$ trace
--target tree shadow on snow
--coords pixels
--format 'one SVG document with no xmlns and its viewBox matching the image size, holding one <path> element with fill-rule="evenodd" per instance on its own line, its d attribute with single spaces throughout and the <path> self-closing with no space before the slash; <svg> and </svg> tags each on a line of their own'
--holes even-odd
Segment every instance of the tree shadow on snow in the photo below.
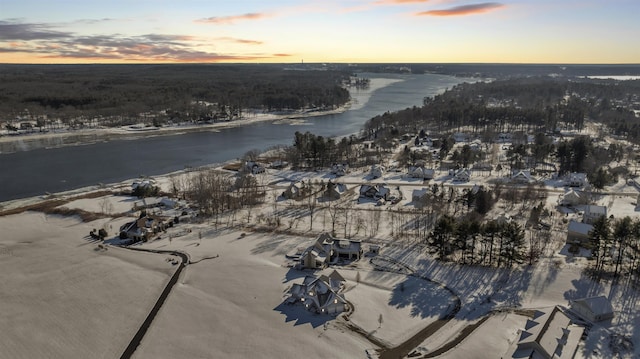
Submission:
<svg viewBox="0 0 640 359">
<path fill-rule="evenodd" d="M 388 304 L 400 308 L 411 307 L 411 316 L 423 318 L 433 317 L 437 316 L 441 318 L 445 316 L 455 305 L 455 297 L 448 291 L 441 287 L 437 284 L 430 281 L 412 276 L 408 276 L 405 280 L 395 285 Z"/>
<path fill-rule="evenodd" d="M 572 280 L 571 282 L 574 287 L 573 289 L 567 290 L 564 294 L 564 298 L 567 300 L 574 300 L 578 299 L 591 297 L 595 296 L 604 295 L 605 289 L 603 285 L 593 280 L 588 274 L 582 273 L 580 278 Z"/>
</svg>

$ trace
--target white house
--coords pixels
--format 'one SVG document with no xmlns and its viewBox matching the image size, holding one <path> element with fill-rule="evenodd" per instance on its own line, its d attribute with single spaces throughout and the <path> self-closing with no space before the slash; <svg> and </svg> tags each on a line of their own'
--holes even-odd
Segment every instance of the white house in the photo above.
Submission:
<svg viewBox="0 0 640 359">
<path fill-rule="evenodd" d="M 607 217 L 607 207 L 603 206 L 595 205 L 587 205 L 584 212 L 583 219 L 584 223 L 592 224 L 600 218 L 603 217 Z"/>
<path fill-rule="evenodd" d="M 589 233 L 594 227 L 590 224 L 584 223 L 572 220 L 570 220 L 568 226 L 567 237 L 566 242 L 570 244 L 583 244 L 588 242 L 589 238 Z"/>
<path fill-rule="evenodd" d="M 607 298 L 603 296 L 598 296 L 596 297 L 592 297 L 575 300 L 570 302 L 571 309 L 582 317 L 592 322 L 598 322 L 610 319 L 612 319 L 614 315 L 614 311 L 611 304 Z"/>
<path fill-rule="evenodd" d="M 513 349 L 511 358 L 534 358 L 547 359 L 556 358 L 560 359 L 565 358 L 573 358 L 577 350 L 580 339 L 584 331 L 583 327 L 572 323 L 571 319 L 556 306 L 551 310 L 545 312 L 537 311 L 534 315 L 533 319 L 527 320 L 524 329 L 520 331 L 520 336 Z"/>
<path fill-rule="evenodd" d="M 302 303 L 306 309 L 321 314 L 337 314 L 342 312 L 347 309 L 348 305 L 343 293 L 345 279 L 335 270 L 331 274 L 318 277 L 312 276 L 306 276 L 301 284 L 297 283 L 293 284 L 289 292 L 291 296 L 286 302 L 292 304 L 298 302 Z"/>
<path fill-rule="evenodd" d="M 454 170 L 450 170 L 449 173 L 453 178 L 453 181 L 460 182 L 466 182 L 470 181 L 471 175 L 471 170 L 466 168 L 460 168 L 462 169 Z"/>
<path fill-rule="evenodd" d="M 572 189 L 568 190 L 560 199 L 559 204 L 562 206 L 574 206 L 586 204 L 588 200 L 587 196 Z"/>
<path fill-rule="evenodd" d="M 567 177 L 565 181 L 566 185 L 570 186 L 571 187 L 582 187 L 586 186 L 588 182 L 587 179 L 587 174 L 585 173 L 570 173 Z"/>
<path fill-rule="evenodd" d="M 409 167 L 408 174 L 410 177 L 414 178 L 418 178 L 426 180 L 434 179 L 433 178 L 435 174 L 435 170 L 433 169 L 429 169 L 419 166 L 411 166 L 413 167 Z"/>
<path fill-rule="evenodd" d="M 524 184 L 536 182 L 535 181 L 531 174 L 531 171 L 527 170 L 514 170 L 511 177 L 511 181 L 515 183 L 519 183 Z"/>
</svg>

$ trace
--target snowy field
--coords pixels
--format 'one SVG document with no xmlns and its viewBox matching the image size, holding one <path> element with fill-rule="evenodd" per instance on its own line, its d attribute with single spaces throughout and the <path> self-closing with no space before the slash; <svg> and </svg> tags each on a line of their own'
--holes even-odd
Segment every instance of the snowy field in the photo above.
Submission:
<svg viewBox="0 0 640 359">
<path fill-rule="evenodd" d="M 0 358 L 112 358 L 120 356 L 155 302 L 175 268 L 165 260 L 166 256 L 138 253 L 114 247 L 99 251 L 97 245 L 88 239 L 88 233 L 95 227 L 101 228 L 105 220 L 82 224 L 78 219 L 44 215 L 40 213 L 27 212 L 17 215 L 0 217 L 0 227 L 2 231 L 0 242 L 0 281 L 2 288 L 0 295 L 0 348 Z"/>
<path fill-rule="evenodd" d="M 556 305 L 568 308 L 570 300 L 600 295 L 610 298 L 616 313 L 612 322 L 594 325 L 578 349 L 577 358 L 638 358 L 640 354 L 640 315 L 637 311 L 640 291 L 626 276 L 615 282 L 608 279 L 597 282 L 585 274 L 588 253 L 570 254 L 564 244 L 566 233 L 562 221 L 578 217 L 579 207 L 555 213 L 551 242 L 543 257 L 533 265 L 520 265 L 511 269 L 464 266 L 432 260 L 421 240 L 393 238 L 388 220 L 388 208 L 414 209 L 411 192 L 441 182 L 461 188 L 477 185 L 490 185 L 495 177 L 479 176 L 464 184 L 452 184 L 447 173 L 436 173 L 436 179 L 427 184 L 394 171 L 372 180 L 367 171 L 354 171 L 340 178 L 321 172 L 306 173 L 270 170 L 258 176 L 258 183 L 271 185 L 263 207 L 239 213 L 233 221 L 180 223 L 149 243 L 134 245 L 139 248 L 188 252 L 191 263 L 186 267 L 133 357 L 138 358 L 178 357 L 271 358 L 364 358 L 376 355 L 376 342 L 393 349 L 452 312 L 457 299 L 462 305 L 455 315 L 411 350 L 412 355 L 426 355 L 444 346 L 453 347 L 441 355 L 445 358 L 499 358 L 505 355 L 528 319 L 521 310 L 549 309 Z M 73 199 L 61 207 L 111 215 L 129 213 L 115 219 L 107 218 L 90 222 L 32 212 L 0 217 L 0 265 L 2 286 L 0 323 L 2 358 L 64 358 L 113 357 L 120 356 L 176 269 L 166 254 L 135 252 L 107 245 L 102 249 L 87 237 L 93 228 L 107 228 L 112 239 L 119 227 L 137 216 L 129 211 L 140 201 L 132 197 L 108 195 L 96 198 Z M 300 306 L 283 304 L 289 288 L 311 272 L 291 269 L 285 255 L 312 243 L 319 232 L 333 229 L 326 203 L 319 203 L 312 227 L 303 202 L 273 201 L 293 180 L 325 181 L 335 179 L 346 186 L 349 198 L 356 199 L 360 183 L 386 183 L 389 188 L 399 186 L 404 199 L 399 204 L 376 206 L 374 202 L 353 203 L 348 229 L 338 222 L 337 238 L 347 231 L 364 241 L 365 251 L 371 243 L 382 245 L 380 257 L 412 270 L 411 275 L 376 269 L 367 256 L 355 263 L 335 268 L 347 279 L 345 297 L 355 308 L 349 318 L 311 314 Z M 614 217 L 636 216 L 637 189 L 622 181 L 608 189 L 613 195 L 594 197 L 596 203 L 607 206 Z M 259 216 L 270 216 L 277 206 L 288 234 L 254 231 Z M 556 208 L 558 197 L 566 190 L 558 180 L 547 180 L 547 207 Z M 356 231 L 356 217 L 371 222 L 373 209 L 380 209 L 382 226 L 376 231 L 372 226 Z M 489 215 L 518 215 L 524 208 L 500 204 Z M 171 182 L 168 176 L 155 179 L 166 192 Z M 111 188 L 126 188 L 124 182 Z M 471 327 L 469 335 L 459 336 Z"/>
</svg>

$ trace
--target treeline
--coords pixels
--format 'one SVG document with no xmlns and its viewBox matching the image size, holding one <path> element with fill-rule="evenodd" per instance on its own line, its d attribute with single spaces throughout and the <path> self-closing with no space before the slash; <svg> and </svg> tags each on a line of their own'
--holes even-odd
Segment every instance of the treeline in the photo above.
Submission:
<svg viewBox="0 0 640 359">
<path fill-rule="evenodd" d="M 431 253 L 435 255 L 439 260 L 448 261 L 454 253 L 457 253 L 457 260 L 462 264 L 493 266 L 504 266 L 509 267 L 515 264 L 521 264 L 526 258 L 530 259 L 530 263 L 538 257 L 541 250 L 539 246 L 525 246 L 525 229 L 515 221 L 499 221 L 493 220 L 485 222 L 474 220 L 457 221 L 453 216 L 443 215 L 436 223 L 433 230 L 425 240 Z"/>
<path fill-rule="evenodd" d="M 581 130 L 587 118 L 604 124 L 616 133 L 627 135 L 632 141 L 640 142 L 640 121 L 633 112 L 640 102 L 640 81 L 623 81 L 576 79 L 571 80 L 546 77 L 521 78 L 489 82 L 465 83 L 432 98 L 425 98 L 423 106 L 410 108 L 394 113 L 386 113 L 370 119 L 365 126 L 363 133 L 371 138 L 382 139 L 407 133 L 412 133 L 421 128 L 440 132 L 465 130 L 480 134 L 484 133 L 493 134 L 518 131 L 551 133 L 562 129 Z"/>
<path fill-rule="evenodd" d="M 41 118 L 59 118 L 69 121 L 75 118 L 105 118 L 104 125 L 120 126 L 123 122 L 138 121 L 141 113 L 148 113 L 157 124 L 176 118 L 198 120 L 237 116 L 245 108 L 273 110 L 317 108 L 321 109 L 332 108 L 342 105 L 349 100 L 349 92 L 341 85 L 348 81 L 350 73 L 345 70 L 330 70 L 322 71 L 302 70 L 292 71 L 286 70 L 280 65 L 186 65 L 1 65 L 0 70 L 0 117 L 6 120 L 14 120 L 17 116 Z"/>
<path fill-rule="evenodd" d="M 339 140 L 333 138 L 316 135 L 308 131 L 304 133 L 295 131 L 293 145 L 287 148 L 287 157 L 293 168 L 312 169 L 327 168 L 334 164 L 341 164 L 345 163 L 352 167 L 357 167 L 379 163 L 381 156 L 380 149 L 374 148 L 364 148 L 362 141 L 354 136 L 344 137 Z"/>
<path fill-rule="evenodd" d="M 640 272 L 640 219 L 636 218 L 632 219 L 628 216 L 619 219 L 602 217 L 593 223 L 593 228 L 589 233 L 589 239 L 588 248 L 591 249 L 591 257 L 595 262 L 593 266 L 593 273 L 599 278 L 611 273 L 615 278 L 620 274 L 632 274 L 636 277 Z"/>
</svg>

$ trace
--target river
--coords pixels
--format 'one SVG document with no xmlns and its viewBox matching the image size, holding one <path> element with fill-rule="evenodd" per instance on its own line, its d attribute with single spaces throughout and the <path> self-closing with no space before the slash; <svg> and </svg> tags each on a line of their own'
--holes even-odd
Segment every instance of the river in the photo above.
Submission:
<svg viewBox="0 0 640 359">
<path fill-rule="evenodd" d="M 349 110 L 339 114 L 313 117 L 292 121 L 278 121 L 264 122 L 220 130 L 151 137 L 133 140 L 121 140 L 83 145 L 0 154 L 0 202 L 58 192 L 105 183 L 114 183 L 144 175 L 151 176 L 163 174 L 191 167 L 220 163 L 237 158 L 252 149 L 264 150 L 275 145 L 290 145 L 293 141 L 293 134 L 297 131 L 304 132 L 309 131 L 322 136 L 342 136 L 358 133 L 367 120 L 386 111 L 395 111 L 414 106 L 421 106 L 424 97 L 433 96 L 468 79 L 440 75 L 360 74 L 373 80 L 371 87 L 365 90 L 352 90 L 353 104 Z"/>
</svg>

